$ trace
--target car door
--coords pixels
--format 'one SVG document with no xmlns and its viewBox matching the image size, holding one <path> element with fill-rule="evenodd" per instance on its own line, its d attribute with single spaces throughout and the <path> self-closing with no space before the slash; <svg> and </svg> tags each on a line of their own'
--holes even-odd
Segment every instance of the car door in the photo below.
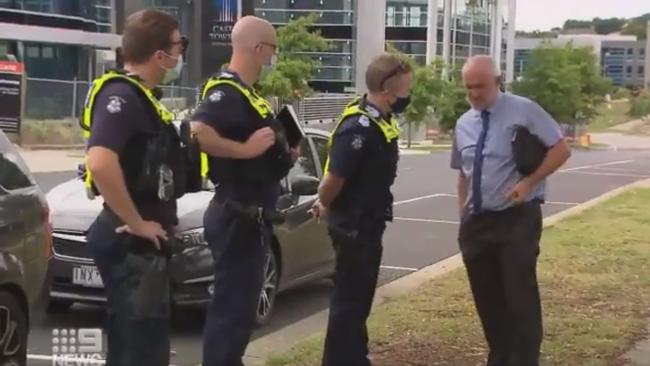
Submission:
<svg viewBox="0 0 650 366">
<path fill-rule="evenodd" d="M 44 201 L 39 189 L 24 162 L 8 139 L 4 135 L 0 137 L 0 240 L 1 252 L 12 253 L 24 265 L 24 283 L 26 287 L 27 296 L 32 300 L 39 296 L 42 284 L 45 277 L 48 251 L 44 222 L 46 219 Z"/>
<path fill-rule="evenodd" d="M 276 229 L 283 254 L 283 280 L 291 282 L 308 278 L 324 271 L 327 263 L 332 261 L 333 255 L 325 223 L 315 219 L 308 212 L 317 198 L 317 194 L 306 196 L 300 196 L 291 192 L 291 180 L 298 175 L 305 175 L 320 178 L 317 156 L 314 153 L 310 139 L 303 139 L 300 147 L 301 153 L 286 179 L 283 188 L 284 192 L 279 202 L 280 209 L 286 211 L 286 222 Z"/>
</svg>

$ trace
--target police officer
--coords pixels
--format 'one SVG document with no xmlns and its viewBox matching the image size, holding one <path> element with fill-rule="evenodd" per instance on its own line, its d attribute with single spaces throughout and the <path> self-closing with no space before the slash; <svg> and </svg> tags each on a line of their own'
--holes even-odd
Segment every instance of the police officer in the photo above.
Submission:
<svg viewBox="0 0 650 366">
<path fill-rule="evenodd" d="M 169 334 L 170 296 L 167 260 L 172 226 L 177 224 L 176 199 L 184 193 L 180 141 L 172 122 L 173 115 L 160 103 L 153 90 L 158 84 L 172 81 L 179 76 L 183 63 L 182 54 L 188 42 L 180 35 L 178 22 L 166 13 L 150 9 L 131 14 L 124 27 L 122 42 L 124 70 L 112 70 L 95 80 L 88 94 L 81 124 L 86 131 L 87 149 L 85 180 L 90 199 L 101 194 L 105 206 L 89 230 L 88 243 L 104 284 L 107 299 L 108 365 L 125 366 L 168 365 L 170 354 Z"/>
<path fill-rule="evenodd" d="M 279 181 L 285 177 L 292 165 L 297 153 L 289 148 L 283 130 L 275 119 L 271 106 L 253 87 L 264 68 L 272 66 L 277 46 L 276 33 L 272 25 L 266 21 L 252 16 L 240 18 L 232 30 L 233 54 L 227 70 L 217 74 L 205 83 L 201 95 L 202 102 L 193 117 L 193 128 L 203 151 L 208 155 L 208 175 L 216 187 L 216 193 L 204 216 L 205 237 L 212 251 L 215 264 L 213 297 L 208 309 L 204 333 L 203 366 L 224 366 L 243 365 L 241 360 L 256 322 L 256 316 L 264 279 L 264 262 L 270 252 L 272 224 L 279 215 L 275 210 L 280 188 Z"/>
<path fill-rule="evenodd" d="M 487 362 L 488 366 L 538 366 L 542 337 L 542 317 L 536 270 L 542 226 L 542 215 L 540 207 L 545 195 L 545 178 L 557 170 L 570 157 L 570 149 L 564 141 L 557 124 L 539 105 L 528 99 L 499 91 L 495 63 L 488 55 L 470 57 L 463 69 L 463 79 L 472 108 L 457 120 L 451 163 L 452 168 L 459 170 L 458 190 L 461 219 L 459 242 L 476 306 L 490 350 Z M 512 147 L 513 135 L 518 126 L 525 128 L 548 148 L 544 160 L 531 175 L 519 174 Z"/>
<path fill-rule="evenodd" d="M 412 78 L 410 66 L 395 55 L 383 54 L 373 60 L 366 71 L 367 94 L 347 106 L 334 130 L 330 143 L 326 174 L 319 188 L 319 199 L 314 207 L 314 214 L 328 219 L 330 236 L 336 251 L 336 264 L 335 285 L 331 300 L 329 321 L 323 359 L 323 366 L 353 365 L 357 366 L 370 365 L 368 357 L 366 321 L 372 305 L 382 254 L 382 237 L 386 226 L 385 222 L 392 220 L 392 207 L 393 199 L 390 189 L 397 174 L 399 127 L 393 115 L 404 112 L 409 103 Z"/>
</svg>

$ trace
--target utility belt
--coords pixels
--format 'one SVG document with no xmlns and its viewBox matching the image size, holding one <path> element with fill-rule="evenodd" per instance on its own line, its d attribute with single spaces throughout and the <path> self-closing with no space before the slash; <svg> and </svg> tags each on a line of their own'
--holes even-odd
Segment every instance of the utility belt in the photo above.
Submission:
<svg viewBox="0 0 650 366">
<path fill-rule="evenodd" d="M 283 224 L 287 216 L 276 209 L 267 208 L 260 205 L 243 203 L 232 199 L 215 197 L 212 202 L 221 206 L 234 213 L 238 217 L 250 223 L 261 224 L 268 222 L 277 225 Z"/>
<path fill-rule="evenodd" d="M 385 225 L 385 221 L 392 221 L 393 217 L 392 204 L 383 211 L 379 210 L 349 209 L 332 208 L 328 222 L 328 228 L 331 234 L 348 239 L 356 239 L 360 231 L 366 228 Z"/>
</svg>

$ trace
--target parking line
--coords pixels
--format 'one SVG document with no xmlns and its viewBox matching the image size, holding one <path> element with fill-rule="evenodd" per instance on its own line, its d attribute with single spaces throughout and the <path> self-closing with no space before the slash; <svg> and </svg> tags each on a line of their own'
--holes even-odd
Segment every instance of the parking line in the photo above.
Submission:
<svg viewBox="0 0 650 366">
<path fill-rule="evenodd" d="M 450 194 L 441 193 L 437 194 L 433 194 L 424 196 L 417 197 L 410 199 L 399 201 L 394 203 L 394 206 L 415 202 L 422 200 L 439 197 L 452 197 L 454 196 Z"/>
<path fill-rule="evenodd" d="M 397 221 L 407 221 L 416 222 L 435 223 L 455 225 L 461 224 L 457 221 L 442 220 L 428 219 L 415 218 L 401 217 L 394 217 L 393 219 Z"/>
<path fill-rule="evenodd" d="M 608 176 L 621 177 L 642 178 L 650 178 L 650 175 L 631 174 L 617 173 L 594 172 L 573 171 L 565 172 L 568 174 L 592 175 L 593 176 Z"/>
<path fill-rule="evenodd" d="M 546 204 L 557 205 L 574 206 L 578 205 L 580 203 L 570 202 L 566 202 L 552 201 L 548 201 L 544 203 Z"/>
<path fill-rule="evenodd" d="M 581 170 L 585 169 L 602 167 L 616 165 L 620 165 L 632 162 L 634 162 L 634 160 L 619 160 L 621 161 L 616 161 L 604 163 L 589 165 L 575 167 L 571 168 L 563 169 L 559 171 L 560 173 L 576 171 L 577 170 Z"/>
<path fill-rule="evenodd" d="M 397 270 L 408 271 L 414 272 L 420 270 L 417 268 L 405 267 L 395 266 L 381 265 L 380 268 L 385 269 Z"/>
</svg>

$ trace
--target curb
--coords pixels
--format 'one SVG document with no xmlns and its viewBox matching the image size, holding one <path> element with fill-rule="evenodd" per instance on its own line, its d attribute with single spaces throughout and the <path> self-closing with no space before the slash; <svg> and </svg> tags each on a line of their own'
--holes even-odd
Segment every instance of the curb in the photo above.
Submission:
<svg viewBox="0 0 650 366">
<path fill-rule="evenodd" d="M 325 330 L 330 309 L 326 309 L 255 340 L 250 343 L 246 355 L 246 360 L 251 361 L 250 365 L 263 365 L 269 355 L 289 350 L 299 341 L 313 336 Z M 381 304 L 393 298 L 407 294 L 415 290 L 422 285 L 436 278 L 463 267 L 462 257 L 459 253 L 377 288 L 375 298 L 373 302 L 373 307 Z M 618 196 L 628 191 L 638 188 L 650 188 L 650 179 L 644 179 L 612 190 L 590 200 L 553 215 L 543 220 L 544 229 L 551 227 L 568 218 L 578 215 L 602 203 Z"/>
</svg>

